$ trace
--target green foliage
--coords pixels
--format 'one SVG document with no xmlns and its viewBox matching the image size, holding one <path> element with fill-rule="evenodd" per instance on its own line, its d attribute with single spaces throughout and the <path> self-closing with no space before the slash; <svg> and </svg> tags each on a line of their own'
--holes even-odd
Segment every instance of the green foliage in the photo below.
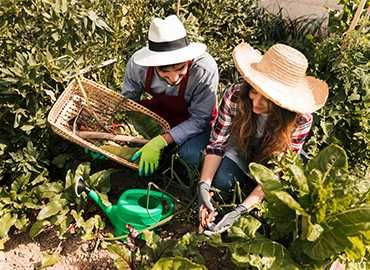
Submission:
<svg viewBox="0 0 370 270">
<path fill-rule="evenodd" d="M 368 178 L 355 176 L 364 174 L 369 165 L 370 156 L 369 87 L 369 63 L 370 54 L 369 35 L 364 28 L 342 36 L 349 24 L 358 1 L 340 1 L 345 7 L 342 13 L 330 13 L 329 30 L 340 34 L 322 39 L 321 22 L 300 18 L 294 20 L 284 19 L 281 12 L 275 16 L 257 8 L 257 1 L 222 0 L 206 1 L 192 0 L 182 4 L 180 15 L 192 40 L 204 41 L 219 65 L 222 86 L 238 80 L 232 61 L 231 51 L 239 42 L 246 41 L 262 51 L 278 41 L 301 50 L 310 61 L 310 73 L 329 82 L 330 95 L 326 106 L 315 115 L 315 124 L 309 145 L 310 153 L 314 155 L 333 141 L 347 150 L 347 154 L 338 147 L 330 147 L 305 166 L 293 155 L 280 159 L 274 172 L 260 165 L 252 165 L 251 171 L 264 188 L 267 200 L 263 203 L 262 211 L 270 229 L 267 235 L 270 239 L 260 235 L 261 222 L 249 217 L 244 218 L 230 230 L 230 237 L 238 243 L 234 246 L 219 242 L 219 247 L 228 247 L 234 262 L 242 267 L 251 266 L 259 269 L 272 268 L 296 268 L 298 264 L 318 269 L 326 262 L 339 254 L 355 268 L 360 256 L 369 258 L 368 206 L 370 202 Z M 105 226 L 100 215 L 94 215 L 83 200 L 74 197 L 73 186 L 76 177 L 83 176 L 89 185 L 99 191 L 104 203 L 109 204 L 106 194 L 110 189 L 109 176 L 114 171 L 106 170 L 91 175 L 90 164 L 82 164 L 75 170 L 81 151 L 51 134 L 46 123 L 46 117 L 52 105 L 76 72 L 88 66 L 93 66 L 107 59 L 117 58 L 116 64 L 85 75 L 119 92 L 126 62 L 133 52 L 145 44 L 149 22 L 152 17 L 173 14 L 176 1 L 153 0 L 103 1 L 87 1 L 3 0 L 0 9 L 0 249 L 8 239 L 8 233 L 14 228 L 21 231 L 28 231 L 33 238 L 52 225 L 63 238 L 76 231 L 86 239 L 92 239 Z M 146 246 L 133 257 L 130 251 L 121 244 L 109 245 L 109 251 L 116 255 L 116 264 L 119 269 L 126 269 L 134 263 L 143 267 L 161 267 L 165 264 L 202 267 L 204 260 L 198 249 L 204 238 L 189 233 L 178 241 L 164 240 L 148 232 Z M 72 168 L 61 181 L 67 168 Z M 368 262 L 359 260 L 365 267 Z"/>
<path fill-rule="evenodd" d="M 186 269 L 203 270 L 207 269 L 205 266 L 194 263 L 189 260 L 189 259 L 181 257 L 170 257 L 168 258 L 162 258 L 153 266 L 152 270 L 157 270 L 174 269 L 172 270 Z"/>
<path fill-rule="evenodd" d="M 336 2 L 341 6 L 341 10 L 331 10 L 329 13 L 329 22 L 328 29 L 329 27 L 329 32 L 334 33 L 342 33 L 348 30 L 349 27 L 351 22 L 360 2 L 360 0 L 340 0 Z M 366 8 L 370 6 L 370 2 L 368 0 L 364 7 L 364 11 Z M 364 24 L 369 22 L 361 21 L 360 20 L 360 24 Z"/>
<path fill-rule="evenodd" d="M 265 215 L 274 230 L 286 229 L 283 233 L 272 234 L 273 239 L 284 242 L 287 237 L 291 238 L 288 248 L 293 258 L 298 261 L 313 265 L 322 265 L 327 261 L 344 252 L 349 260 L 357 260 L 365 256 L 369 242 L 367 238 L 370 226 L 369 204 L 365 202 L 369 191 L 354 187 L 363 183 L 348 173 L 346 152 L 338 146 L 332 145 L 323 150 L 304 166 L 297 156 L 289 155 L 276 161 L 278 165 L 274 172 L 282 174 L 281 181 L 277 180 L 273 171 L 259 164 L 250 164 L 250 171 L 265 192 L 267 213 Z M 289 215 L 291 226 L 286 226 Z M 282 216 L 281 212 L 290 212 L 290 214 Z"/>
<path fill-rule="evenodd" d="M 128 111 L 126 112 L 125 112 L 128 118 L 128 122 L 134 126 L 135 130 L 137 130 L 139 134 L 143 135 L 143 137 L 147 139 L 151 139 L 157 136 L 158 135 L 165 133 L 164 132 L 162 128 L 153 118 L 149 117 L 141 112 L 135 111 Z"/>
<path fill-rule="evenodd" d="M 370 36 L 357 31 L 354 31 L 343 36 L 338 34 L 326 39 L 316 48 L 314 60 L 315 72 L 319 77 L 327 81 L 330 94 L 326 105 L 317 114 L 320 118 L 318 125 L 314 127 L 313 131 L 314 135 L 310 141 L 310 149 L 311 153 L 316 153 L 325 146 L 331 143 L 335 143 L 340 145 L 347 150 L 349 157 L 350 167 L 356 169 L 358 173 L 364 174 L 369 166 L 370 154 L 370 69 L 369 61 L 370 57 Z"/>
</svg>

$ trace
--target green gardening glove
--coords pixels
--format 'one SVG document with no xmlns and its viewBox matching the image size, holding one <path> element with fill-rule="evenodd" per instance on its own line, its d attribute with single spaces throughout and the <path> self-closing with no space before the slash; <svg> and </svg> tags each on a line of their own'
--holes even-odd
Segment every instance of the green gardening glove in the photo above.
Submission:
<svg viewBox="0 0 370 270">
<path fill-rule="evenodd" d="M 161 151 L 163 148 L 167 146 L 167 142 L 160 134 L 152 139 L 147 143 L 138 151 L 135 153 L 131 159 L 131 161 L 135 161 L 136 160 L 140 157 L 139 168 L 139 175 L 142 176 L 147 176 L 153 174 L 154 171 L 158 168 Z"/>
</svg>

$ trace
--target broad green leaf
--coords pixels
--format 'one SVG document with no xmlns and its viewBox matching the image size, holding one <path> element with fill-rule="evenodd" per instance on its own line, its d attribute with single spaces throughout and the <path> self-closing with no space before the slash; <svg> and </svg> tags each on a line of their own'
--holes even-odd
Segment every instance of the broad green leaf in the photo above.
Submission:
<svg viewBox="0 0 370 270">
<path fill-rule="evenodd" d="M 255 218 L 249 215 L 245 216 L 241 216 L 238 222 L 231 227 L 228 234 L 231 237 L 237 237 L 244 238 L 248 239 L 255 238 L 255 236 L 256 232 L 261 225 L 261 222 L 259 221 Z"/>
<path fill-rule="evenodd" d="M 246 241 L 233 242 L 229 247 L 231 254 L 232 260 L 237 266 L 242 267 L 254 266 L 258 269 L 278 269 L 287 270 L 291 269 L 297 270 L 299 269 L 290 256 L 288 252 L 283 245 L 268 239 L 254 239 L 256 240 Z"/>
<path fill-rule="evenodd" d="M 131 158 L 134 154 L 136 152 L 141 148 L 137 147 L 130 147 L 125 145 L 123 146 L 118 146 L 106 144 L 99 147 L 117 156 L 127 160 L 130 160 Z"/>
<path fill-rule="evenodd" d="M 156 136 L 164 133 L 164 131 L 160 125 L 151 117 L 141 112 L 135 111 L 126 111 L 125 114 L 126 114 L 128 118 L 128 122 L 134 126 L 134 127 L 144 138 L 149 139 L 156 137 Z"/>
<path fill-rule="evenodd" d="M 77 179 L 79 177 L 83 177 L 85 180 L 90 175 L 91 167 L 90 163 L 89 162 L 86 162 L 79 164 L 75 172 L 75 179 Z"/>
<path fill-rule="evenodd" d="M 329 171 L 333 170 L 335 171 L 341 169 L 347 169 L 348 167 L 347 157 L 346 153 L 343 148 L 340 147 L 336 145 L 332 144 L 324 149 L 314 158 L 307 163 L 307 170 L 310 171 L 314 169 L 316 169 L 320 170 L 323 174 L 327 174 Z"/>
<path fill-rule="evenodd" d="M 332 256 L 340 253 L 353 246 L 348 237 L 353 237 L 362 233 L 360 232 L 368 232 L 370 229 L 370 207 L 366 208 L 358 208 L 349 210 L 331 217 L 327 222 L 325 226 L 323 224 L 324 231 L 316 241 L 306 246 L 304 252 L 310 257 L 315 260 L 324 260 Z"/>
<path fill-rule="evenodd" d="M 41 198 L 53 198 L 58 194 L 60 194 L 63 190 L 63 184 L 59 182 L 52 182 L 50 183 L 43 183 L 43 184 L 38 186 L 34 189 L 36 194 Z"/>
<path fill-rule="evenodd" d="M 66 203 L 66 201 L 62 199 L 58 198 L 56 198 L 52 200 L 47 204 L 45 205 L 39 213 L 37 217 L 37 220 L 43 220 L 48 218 L 58 213 L 62 210 Z"/>
<path fill-rule="evenodd" d="M 295 211 L 297 215 L 308 216 L 308 215 L 304 209 L 301 206 L 288 192 L 284 191 L 273 191 L 272 194 L 274 195 L 282 202 L 290 208 Z"/>
<path fill-rule="evenodd" d="M 121 244 L 109 244 L 106 248 L 114 257 L 119 258 L 126 262 L 127 265 L 129 265 L 131 261 L 131 253 L 126 246 L 125 246 Z"/>
<path fill-rule="evenodd" d="M 308 193 L 309 191 L 309 187 L 307 181 L 307 179 L 302 168 L 296 165 L 292 165 L 288 167 L 293 176 L 293 179 L 294 183 L 298 189 L 300 196 L 304 196 L 303 195 Z"/>
<path fill-rule="evenodd" d="M 6 213 L 0 217 L 0 238 L 4 238 L 8 233 L 9 229 L 16 223 L 17 219 L 17 215 L 13 215 L 9 213 Z"/>
<path fill-rule="evenodd" d="M 43 231 L 46 227 L 50 225 L 50 222 L 46 220 L 38 220 L 34 223 L 33 223 L 30 229 L 29 234 L 31 238 L 33 238 L 35 237 Z"/>
<path fill-rule="evenodd" d="M 100 192 L 107 193 L 109 192 L 111 187 L 110 182 L 111 175 L 116 172 L 118 171 L 114 169 L 109 169 L 107 170 L 103 170 L 95 173 L 89 177 L 88 183 L 90 187 L 98 189 Z"/>
<path fill-rule="evenodd" d="M 182 270 L 189 269 L 200 270 L 204 270 L 208 269 L 203 265 L 197 264 L 186 258 L 177 256 L 176 257 L 162 258 L 156 262 L 152 269 L 153 270 L 170 270 L 168 269 L 175 270 Z"/>
<path fill-rule="evenodd" d="M 283 189 L 283 187 L 279 180 L 279 179 L 271 170 L 264 166 L 256 163 L 251 163 L 249 166 L 250 171 L 255 180 L 262 186 L 264 192 L 267 194 L 275 190 L 279 190 Z"/>
<path fill-rule="evenodd" d="M 11 191 L 16 193 L 20 191 L 23 187 L 23 190 L 27 184 L 30 180 L 32 174 L 29 171 L 27 174 L 23 174 L 23 175 L 16 178 L 11 185 Z"/>
<path fill-rule="evenodd" d="M 65 182 L 64 189 L 67 189 L 71 187 L 74 187 L 75 183 L 74 181 L 75 181 L 74 175 L 72 171 L 70 170 L 68 170 L 65 178 Z"/>
</svg>

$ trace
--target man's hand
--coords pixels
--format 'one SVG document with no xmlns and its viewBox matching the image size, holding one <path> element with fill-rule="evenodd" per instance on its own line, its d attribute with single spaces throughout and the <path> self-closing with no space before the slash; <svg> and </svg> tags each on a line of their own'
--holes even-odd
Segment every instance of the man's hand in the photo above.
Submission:
<svg viewBox="0 0 370 270">
<path fill-rule="evenodd" d="M 147 176 L 153 174 L 154 171 L 158 168 L 161 151 L 163 148 L 167 146 L 167 142 L 160 134 L 152 139 L 147 143 L 139 150 L 135 153 L 131 159 L 133 161 L 137 160 L 140 156 L 139 169 L 139 175 L 142 176 Z"/>
<path fill-rule="evenodd" d="M 203 233 L 209 236 L 216 233 L 222 233 L 228 229 L 239 219 L 242 214 L 248 212 L 248 211 L 247 207 L 242 204 L 240 204 L 232 211 L 224 215 L 224 216 L 216 225 L 212 226 L 207 230 Z"/>
</svg>

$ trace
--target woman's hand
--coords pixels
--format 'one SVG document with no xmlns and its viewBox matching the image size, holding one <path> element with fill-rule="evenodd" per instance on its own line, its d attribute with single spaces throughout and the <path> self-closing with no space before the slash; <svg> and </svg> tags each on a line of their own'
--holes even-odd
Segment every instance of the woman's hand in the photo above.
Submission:
<svg viewBox="0 0 370 270">
<path fill-rule="evenodd" d="M 198 196 L 199 214 L 199 220 L 200 224 L 199 228 L 199 232 L 203 232 L 205 228 L 207 228 L 210 223 L 214 220 L 214 218 L 217 214 L 211 202 L 211 198 L 213 194 L 210 191 L 210 184 L 206 181 L 200 180 L 198 183 L 197 192 Z"/>
<path fill-rule="evenodd" d="M 245 205 L 241 204 L 240 204 L 233 210 L 224 215 L 224 217 L 215 225 L 210 228 L 207 228 L 210 230 L 205 230 L 204 233 L 205 234 L 209 236 L 216 233 L 222 233 L 230 228 L 240 217 L 243 213 L 247 213 L 248 209 Z"/>
</svg>

